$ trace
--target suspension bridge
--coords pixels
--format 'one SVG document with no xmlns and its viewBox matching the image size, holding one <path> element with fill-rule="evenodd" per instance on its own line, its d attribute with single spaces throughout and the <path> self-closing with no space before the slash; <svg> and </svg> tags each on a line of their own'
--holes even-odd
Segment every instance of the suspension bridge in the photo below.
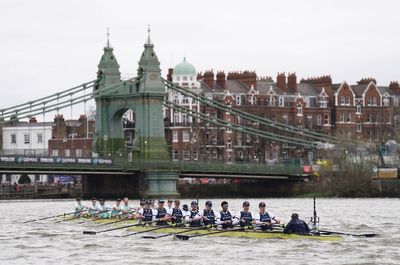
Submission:
<svg viewBox="0 0 400 265">
<path fill-rule="evenodd" d="M 84 194 L 88 196 L 95 194 L 109 194 L 111 189 L 122 194 L 130 194 L 133 189 L 140 190 L 144 196 L 177 196 L 176 184 L 179 177 L 213 177 L 263 179 L 271 179 L 285 181 L 304 181 L 305 176 L 300 165 L 275 165 L 236 163 L 224 163 L 207 161 L 189 162 L 179 162 L 171 161 L 170 151 L 166 143 L 163 112 L 163 108 L 170 108 L 193 117 L 193 121 L 204 127 L 211 124 L 282 144 L 290 144 L 310 150 L 315 150 L 337 142 L 334 137 L 313 131 L 281 123 L 245 112 L 226 104 L 207 98 L 201 94 L 179 86 L 161 77 L 160 63 L 156 54 L 149 34 L 140 59 L 136 77 L 122 81 L 118 63 L 108 40 L 99 64 L 97 78 L 74 87 L 45 97 L 7 108 L 0 109 L 0 123 L 4 124 L 42 115 L 44 120 L 47 113 L 53 113 L 83 103 L 86 110 L 86 103 L 94 99 L 96 106 L 96 127 L 93 142 L 93 151 L 97 154 L 97 158 L 82 160 L 77 159 L 61 164 L 57 159 L 52 160 L 48 157 L 28 159 L 21 157 L 9 157 L 0 163 L 0 173 L 67 174 L 78 174 L 83 176 Z M 170 89 L 223 113 L 242 118 L 246 122 L 239 124 L 175 104 L 166 98 L 166 89 Z M 127 147 L 123 136 L 122 117 L 129 109 L 136 115 L 132 145 Z M 111 158 L 103 150 L 113 150 Z"/>
</svg>

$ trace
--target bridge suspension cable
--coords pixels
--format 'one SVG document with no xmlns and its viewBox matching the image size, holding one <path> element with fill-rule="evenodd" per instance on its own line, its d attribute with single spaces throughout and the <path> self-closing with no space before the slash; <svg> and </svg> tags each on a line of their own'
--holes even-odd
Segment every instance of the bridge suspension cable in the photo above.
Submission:
<svg viewBox="0 0 400 265">
<path fill-rule="evenodd" d="M 317 143 L 306 140 L 299 139 L 276 134 L 268 132 L 258 129 L 246 126 L 241 126 L 234 123 L 231 123 L 224 120 L 208 116 L 207 114 L 188 109 L 184 107 L 180 106 L 169 101 L 165 101 L 164 106 L 186 114 L 194 118 L 198 118 L 202 120 L 213 124 L 219 126 L 233 129 L 234 130 L 263 138 L 269 139 L 278 142 L 289 143 L 306 147 L 310 148 L 314 148 L 319 147 Z"/>
<path fill-rule="evenodd" d="M 228 112 L 247 120 L 267 126 L 276 129 L 281 130 L 287 133 L 297 134 L 303 137 L 306 137 L 321 141 L 330 142 L 335 142 L 336 138 L 335 137 L 313 131 L 292 126 L 281 123 L 265 118 L 242 111 L 236 108 L 233 108 L 224 104 L 207 98 L 192 91 L 188 90 L 173 83 L 167 80 L 163 79 L 164 83 L 166 87 L 182 94 L 198 101 L 209 106 L 223 111 Z"/>
</svg>

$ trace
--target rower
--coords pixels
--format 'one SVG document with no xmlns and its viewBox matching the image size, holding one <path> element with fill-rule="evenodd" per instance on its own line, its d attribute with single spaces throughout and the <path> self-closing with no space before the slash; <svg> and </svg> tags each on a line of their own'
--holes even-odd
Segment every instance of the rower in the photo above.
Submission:
<svg viewBox="0 0 400 265">
<path fill-rule="evenodd" d="M 198 209 L 198 205 L 196 201 L 192 201 L 191 204 L 190 216 L 186 217 L 188 224 L 189 222 L 189 227 L 198 227 L 202 226 L 201 223 L 202 218 L 201 214 L 200 214 Z"/>
<path fill-rule="evenodd" d="M 183 218 L 186 219 L 186 217 L 190 216 L 190 213 L 189 208 L 187 204 L 184 204 L 182 207 Z"/>
<path fill-rule="evenodd" d="M 299 220 L 299 216 L 297 213 L 293 213 L 291 217 L 291 221 L 288 223 L 284 229 L 283 233 L 288 234 L 292 233 L 299 234 L 309 234 L 310 232 L 310 230 L 307 224 L 307 223 L 300 219 Z"/>
<path fill-rule="evenodd" d="M 106 205 L 104 199 L 100 199 L 99 202 L 100 202 L 100 206 L 99 209 L 101 213 L 98 216 L 99 218 L 104 219 L 110 218 L 110 213 L 111 207 Z"/>
<path fill-rule="evenodd" d="M 120 215 L 121 209 L 121 199 L 117 198 L 119 199 L 116 199 L 116 203 L 115 204 L 112 208 L 111 215 L 111 217 L 115 217 Z"/>
<path fill-rule="evenodd" d="M 174 206 L 172 209 L 171 214 L 172 220 L 171 220 L 173 224 L 175 224 L 178 226 L 184 226 L 183 219 L 183 213 L 181 209 L 180 208 L 180 200 L 176 199 L 174 202 Z"/>
<path fill-rule="evenodd" d="M 216 218 L 214 212 L 212 208 L 212 202 L 210 201 L 206 201 L 205 206 L 207 208 L 203 209 L 202 219 L 203 217 L 203 222 L 205 226 L 210 225 L 214 225 L 215 223 Z"/>
<path fill-rule="evenodd" d="M 219 212 L 219 216 L 217 216 L 217 220 L 216 224 L 221 226 L 223 229 L 230 228 L 231 228 L 239 222 L 235 221 L 234 223 L 234 219 L 235 217 L 228 209 L 228 203 L 227 201 L 223 201 L 221 204 L 222 210 Z"/>
<path fill-rule="evenodd" d="M 138 219 L 138 223 L 142 223 L 142 222 L 146 223 L 155 221 L 156 217 L 156 213 L 154 209 L 151 209 L 151 201 L 147 200 L 146 200 L 142 209 L 140 209 L 135 217 L 135 219 Z"/>
<path fill-rule="evenodd" d="M 80 217 L 83 213 L 87 207 L 85 207 L 82 203 L 81 197 L 80 199 L 79 196 L 76 200 L 75 209 L 75 217 Z"/>
<path fill-rule="evenodd" d="M 121 208 L 121 213 L 124 214 L 124 217 L 129 219 L 133 217 L 132 212 L 132 208 L 129 204 L 129 200 L 128 197 L 124 197 L 123 202 L 124 203 L 120 206 Z"/>
<path fill-rule="evenodd" d="M 171 217 L 168 215 L 166 210 L 164 206 L 165 201 L 161 199 L 158 202 L 158 207 L 155 209 L 156 213 L 156 221 L 157 219 L 156 225 L 159 226 L 163 226 L 168 225 L 167 222 L 167 221 L 171 220 Z"/>
<path fill-rule="evenodd" d="M 243 210 L 239 212 L 237 216 L 238 216 L 241 228 L 242 227 L 251 226 L 254 219 L 250 211 L 249 212 L 250 204 L 248 201 L 246 201 L 242 203 Z"/>
<path fill-rule="evenodd" d="M 261 230 L 265 231 L 268 230 L 272 230 L 273 226 L 271 225 L 274 223 L 280 223 L 280 220 L 276 219 L 275 215 L 273 213 L 269 212 L 266 211 L 266 206 L 265 202 L 260 202 L 259 205 L 259 213 L 254 216 L 255 217 L 255 221 L 254 223 L 261 228 Z"/>
<path fill-rule="evenodd" d="M 173 208 L 172 203 L 173 205 L 173 201 L 172 199 L 168 199 L 167 204 L 167 206 L 165 207 L 168 214 L 171 215 L 172 215 L 172 210 Z"/>
<path fill-rule="evenodd" d="M 91 217 L 92 216 L 98 213 L 99 211 L 99 207 L 98 207 L 96 198 L 92 198 L 92 203 L 90 207 L 88 209 L 88 213 Z"/>
</svg>

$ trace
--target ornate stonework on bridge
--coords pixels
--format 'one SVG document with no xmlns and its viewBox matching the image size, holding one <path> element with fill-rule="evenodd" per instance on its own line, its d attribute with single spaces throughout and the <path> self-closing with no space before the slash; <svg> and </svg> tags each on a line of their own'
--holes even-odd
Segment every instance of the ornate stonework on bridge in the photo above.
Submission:
<svg viewBox="0 0 400 265">
<path fill-rule="evenodd" d="M 131 157 L 132 159 L 165 161 L 170 159 L 165 139 L 163 115 L 163 102 L 166 90 L 161 78 L 160 63 L 154 50 L 154 46 L 149 35 L 140 59 L 136 78 L 121 82 L 118 62 L 108 41 L 98 67 L 98 84 L 94 89 L 100 93 L 95 97 L 96 105 L 96 129 L 94 138 L 94 149 L 97 153 L 105 155 L 114 154 Z M 169 195 L 177 195 L 176 188 L 177 173 L 167 172 L 150 173 L 152 169 L 142 173 L 147 180 L 148 188 L 147 196 Z M 122 117 L 127 110 L 131 110 L 134 114 L 134 121 L 135 125 L 132 146 L 126 147 L 123 132 Z"/>
</svg>

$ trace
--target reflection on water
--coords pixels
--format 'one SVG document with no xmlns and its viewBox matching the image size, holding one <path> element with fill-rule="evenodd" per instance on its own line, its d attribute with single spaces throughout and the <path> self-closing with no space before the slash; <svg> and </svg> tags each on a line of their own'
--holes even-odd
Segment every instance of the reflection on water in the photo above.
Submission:
<svg viewBox="0 0 400 265">
<path fill-rule="evenodd" d="M 54 201 L 0 201 L 0 264 L 118 264 L 161 264 L 236 264 L 287 264 L 291 262 L 299 264 L 400 264 L 400 252 L 398 248 L 400 244 L 399 213 L 400 199 L 317 199 L 317 209 L 321 222 L 321 228 L 358 233 L 373 232 L 382 234 L 377 238 L 365 238 L 345 237 L 340 242 L 324 242 L 309 240 L 250 239 L 218 237 L 200 237 L 185 241 L 174 241 L 171 236 L 155 240 L 145 239 L 138 236 L 116 238 L 124 231 L 115 231 L 94 236 L 82 235 L 83 230 L 93 230 L 95 226 L 92 222 L 77 223 L 81 221 L 55 223 L 51 220 L 26 224 L 20 223 L 25 220 L 44 216 L 73 211 L 74 200 Z M 286 223 L 289 219 L 292 212 L 299 212 L 301 218 L 308 221 L 312 214 L 313 199 L 262 199 L 276 216 Z M 239 211 L 243 200 L 239 199 L 229 199 L 230 207 L 233 212 Z M 260 200 L 254 199 L 250 201 L 252 211 L 256 211 Z M 214 209 L 218 206 L 221 200 L 214 199 Z M 200 204 L 204 205 L 205 200 L 200 200 Z M 189 199 L 182 203 L 190 203 Z M 139 201 L 133 201 L 134 206 Z"/>
</svg>

